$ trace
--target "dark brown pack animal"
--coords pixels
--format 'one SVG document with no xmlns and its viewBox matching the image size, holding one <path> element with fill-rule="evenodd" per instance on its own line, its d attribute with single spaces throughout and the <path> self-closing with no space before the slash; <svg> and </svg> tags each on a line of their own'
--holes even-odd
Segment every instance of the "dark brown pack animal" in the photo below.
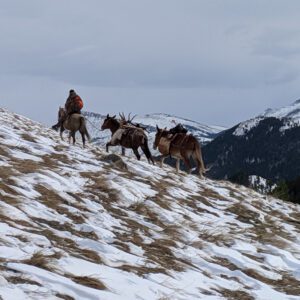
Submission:
<svg viewBox="0 0 300 300">
<path fill-rule="evenodd" d="M 69 136 L 69 144 L 71 141 L 71 136 L 73 139 L 73 144 L 75 144 L 76 140 L 76 132 L 79 131 L 82 137 L 83 147 L 85 147 L 86 138 L 86 136 L 88 140 L 90 140 L 90 136 L 87 129 L 86 124 L 85 118 L 81 114 L 77 114 L 75 113 L 66 117 L 67 112 L 66 112 L 64 108 L 60 107 L 58 115 L 58 120 L 65 120 L 60 127 L 60 134 L 62 141 L 63 139 L 63 133 L 66 129 L 70 131 Z"/>
<path fill-rule="evenodd" d="M 180 165 L 180 160 L 183 160 L 189 173 L 191 173 L 191 166 L 190 159 L 193 158 L 197 165 L 198 172 L 201 178 L 206 171 L 203 160 L 201 148 L 199 143 L 197 139 L 193 135 L 189 135 L 182 133 L 178 133 L 174 135 L 165 129 L 160 129 L 157 125 L 157 131 L 153 147 L 156 149 L 158 148 L 159 152 L 162 154 L 161 161 L 161 166 L 163 166 L 164 159 L 170 155 L 177 159 L 176 166 L 176 171 L 178 174 Z"/>
<path fill-rule="evenodd" d="M 106 147 L 106 151 L 109 152 L 109 146 L 121 146 L 125 148 L 131 148 L 139 161 L 141 157 L 137 149 L 141 148 L 147 158 L 148 162 L 154 164 L 154 161 L 148 145 L 148 139 L 143 129 L 130 125 L 125 125 L 121 126 L 121 122 L 116 119 L 116 116 L 110 116 L 108 114 L 101 128 L 103 130 L 109 129 L 111 131 L 112 135 L 111 141 L 107 143 Z"/>
</svg>

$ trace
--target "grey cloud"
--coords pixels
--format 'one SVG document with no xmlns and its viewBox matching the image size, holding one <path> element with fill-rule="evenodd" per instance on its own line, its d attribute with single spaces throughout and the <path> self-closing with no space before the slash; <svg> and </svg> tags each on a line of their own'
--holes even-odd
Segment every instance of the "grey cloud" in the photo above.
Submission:
<svg viewBox="0 0 300 300">
<path fill-rule="evenodd" d="M 47 113 L 44 107 L 48 105 L 47 123 L 56 113 L 56 106 L 64 100 L 66 91 L 71 87 L 78 88 L 88 102 L 88 108 L 96 110 L 111 110 L 126 109 L 144 113 L 151 111 L 161 111 L 179 114 L 209 123 L 230 124 L 259 112 L 267 106 L 287 104 L 297 98 L 300 62 L 298 62 L 299 38 L 298 1 L 260 0 L 249 1 L 231 0 L 225 1 L 171 0 L 155 1 L 149 0 L 113 1 L 91 0 L 84 1 L 74 0 L 29 0 L 25 2 L 0 0 L 0 38 L 2 42 L 0 50 L 0 96 L 6 106 L 41 119 L 39 112 Z M 16 103 L 21 93 L 27 100 L 25 105 Z M 44 104 L 40 103 L 42 97 Z"/>
</svg>

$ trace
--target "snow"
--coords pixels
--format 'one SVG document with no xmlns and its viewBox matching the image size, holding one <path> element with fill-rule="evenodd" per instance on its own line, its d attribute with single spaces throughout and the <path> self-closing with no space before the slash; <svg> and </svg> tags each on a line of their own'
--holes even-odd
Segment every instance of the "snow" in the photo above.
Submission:
<svg viewBox="0 0 300 300">
<path fill-rule="evenodd" d="M 243 136 L 249 132 L 254 128 L 257 127 L 260 122 L 266 118 L 274 117 L 280 119 L 284 121 L 284 125 L 280 128 L 280 132 L 284 133 L 287 130 L 293 127 L 300 127 L 300 100 L 297 100 L 292 104 L 288 106 L 277 109 L 268 109 L 263 113 L 256 117 L 246 121 L 240 123 L 232 135 L 239 136 Z"/>
<path fill-rule="evenodd" d="M 59 295 L 82 299 L 142 299 L 149 300 L 172 299 L 176 300 L 195 299 L 217 300 L 246 295 L 255 299 L 299 299 L 297 294 L 300 280 L 300 228 L 299 224 L 300 206 L 259 194 L 252 190 L 223 181 L 215 181 L 181 173 L 177 175 L 172 167 L 150 166 L 144 158 L 139 162 L 130 156 L 123 158 L 129 170 L 116 169 L 104 160 L 106 154 L 102 148 L 92 143 L 83 150 L 80 144 L 73 146 L 61 141 L 57 133 L 37 123 L 4 110 L 0 110 L 0 218 L 0 295 L 2 299 L 61 299 Z M 102 289 L 86 284 L 84 277 L 103 285 Z M 144 118 L 144 124 L 154 119 L 161 120 L 161 115 L 152 115 Z M 170 126 L 171 117 L 159 124 Z M 35 255 L 40 255 L 45 261 L 34 261 Z M 289 286 L 283 286 L 282 282 L 289 282 Z"/>
</svg>

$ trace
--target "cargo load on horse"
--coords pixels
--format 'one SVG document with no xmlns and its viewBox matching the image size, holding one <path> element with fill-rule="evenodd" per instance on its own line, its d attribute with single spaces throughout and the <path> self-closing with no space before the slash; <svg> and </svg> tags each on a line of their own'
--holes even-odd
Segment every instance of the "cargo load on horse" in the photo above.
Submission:
<svg viewBox="0 0 300 300">
<path fill-rule="evenodd" d="M 157 147 L 159 151 L 162 154 L 161 159 L 161 166 L 163 166 L 164 159 L 169 156 L 171 156 L 177 159 L 176 164 L 176 170 L 178 174 L 181 160 L 183 160 L 189 173 L 191 173 L 191 166 L 190 159 L 193 158 L 197 165 L 198 172 L 201 177 L 207 171 L 203 161 L 201 147 L 198 141 L 193 135 L 184 133 L 179 133 L 171 134 L 170 130 L 164 129 L 160 129 L 157 125 L 157 130 L 153 147 L 156 151 Z"/>
<path fill-rule="evenodd" d="M 148 162 L 154 164 L 154 161 L 152 155 L 148 146 L 148 138 L 146 134 L 142 128 L 139 128 L 133 125 L 128 123 L 128 119 L 124 124 L 124 120 L 120 121 L 116 119 L 116 116 L 112 116 L 112 117 L 108 114 L 101 128 L 103 130 L 109 129 L 112 134 L 111 140 L 107 143 L 106 148 L 107 153 L 110 146 L 122 146 L 122 148 L 131 148 L 139 161 L 141 157 L 138 151 L 138 148 L 141 148 L 147 158 Z"/>
</svg>

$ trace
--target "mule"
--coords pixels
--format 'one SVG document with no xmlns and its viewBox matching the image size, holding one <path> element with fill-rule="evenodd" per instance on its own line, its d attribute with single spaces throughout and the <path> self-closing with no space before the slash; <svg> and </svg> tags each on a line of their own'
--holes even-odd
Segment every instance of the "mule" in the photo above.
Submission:
<svg viewBox="0 0 300 300">
<path fill-rule="evenodd" d="M 76 142 L 76 132 L 79 131 L 82 137 L 83 147 L 85 147 L 86 141 L 86 137 L 90 142 L 90 136 L 87 129 L 85 118 L 80 114 L 75 113 L 68 116 L 64 108 L 60 107 L 58 115 L 58 119 L 60 120 L 64 119 L 64 120 L 60 128 L 60 136 L 63 141 L 63 133 L 65 130 L 69 130 L 69 143 L 71 143 L 71 137 L 73 140 L 73 146 Z"/>
<path fill-rule="evenodd" d="M 109 129 L 112 133 L 112 137 L 110 141 L 106 145 L 106 151 L 109 152 L 109 146 L 122 146 L 122 148 L 127 148 L 132 149 L 137 159 L 140 160 L 141 158 L 138 149 L 141 148 L 145 155 L 149 163 L 155 164 L 148 145 L 148 138 L 143 129 L 131 125 L 127 126 L 121 126 L 121 122 L 116 119 L 116 116 L 110 116 L 108 114 L 100 130 L 105 130 Z"/>
<path fill-rule="evenodd" d="M 158 147 L 159 152 L 162 154 L 160 162 L 162 168 L 165 158 L 169 156 L 176 158 L 176 173 L 179 173 L 180 164 L 180 160 L 183 160 L 187 169 L 189 174 L 191 173 L 191 166 L 190 159 L 192 158 L 196 162 L 199 176 L 202 177 L 206 171 L 203 160 L 202 155 L 201 147 L 198 141 L 193 135 L 189 135 L 182 133 L 178 133 L 173 135 L 166 129 L 160 129 L 157 125 L 157 130 L 153 147 L 155 151 Z"/>
</svg>

